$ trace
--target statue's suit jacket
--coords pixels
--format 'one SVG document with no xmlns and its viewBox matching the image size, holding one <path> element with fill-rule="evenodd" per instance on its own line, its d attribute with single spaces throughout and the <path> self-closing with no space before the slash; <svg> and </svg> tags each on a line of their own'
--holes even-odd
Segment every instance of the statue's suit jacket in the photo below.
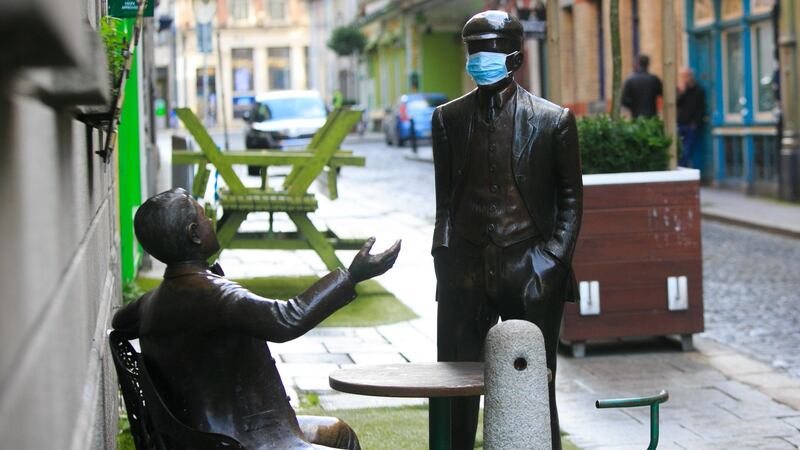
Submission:
<svg viewBox="0 0 800 450">
<path fill-rule="evenodd" d="M 573 301 L 579 296 L 571 262 L 580 227 L 582 214 L 582 179 L 577 130 L 574 116 L 570 111 L 536 96 L 517 86 L 516 93 L 516 109 L 514 117 L 514 134 L 511 165 L 515 181 L 534 223 L 543 239 L 542 250 L 552 257 L 567 270 L 566 284 L 563 296 L 564 300 Z M 432 253 L 441 247 L 448 247 L 454 233 L 453 224 L 454 208 L 459 205 L 467 160 L 471 157 L 468 152 L 477 102 L 478 89 L 435 109 L 432 120 L 432 132 L 436 190 L 436 217 Z"/>
</svg>

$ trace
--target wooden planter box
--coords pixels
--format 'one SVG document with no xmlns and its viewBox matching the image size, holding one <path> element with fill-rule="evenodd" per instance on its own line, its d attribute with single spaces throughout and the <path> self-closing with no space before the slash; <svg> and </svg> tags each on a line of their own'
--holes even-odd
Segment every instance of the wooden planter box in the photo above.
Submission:
<svg viewBox="0 0 800 450">
<path fill-rule="evenodd" d="M 691 349 L 692 334 L 703 331 L 702 256 L 699 193 L 700 171 L 691 169 L 669 171 L 584 175 L 584 209 L 583 222 L 573 261 L 581 292 L 581 302 L 567 304 L 562 325 L 561 340 L 572 345 L 573 356 L 584 356 L 586 341 L 641 336 L 680 335 L 684 349 Z"/>
</svg>

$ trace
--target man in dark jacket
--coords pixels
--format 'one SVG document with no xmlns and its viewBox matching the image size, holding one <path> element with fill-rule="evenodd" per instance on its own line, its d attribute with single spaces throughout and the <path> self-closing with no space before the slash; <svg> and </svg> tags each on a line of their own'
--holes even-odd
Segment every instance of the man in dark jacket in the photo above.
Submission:
<svg viewBox="0 0 800 450">
<path fill-rule="evenodd" d="M 155 385 L 171 412 L 186 425 L 199 430 L 231 436 L 250 450 L 284 449 L 288 450 L 334 448 L 356 450 L 360 448 L 356 434 L 345 423 L 330 417 L 297 417 L 289 402 L 266 341 L 284 342 L 301 336 L 331 314 L 354 299 L 356 283 L 384 273 L 393 265 L 399 251 L 399 242 L 381 255 L 368 254 L 375 238 L 369 240 L 354 259 L 349 270 L 339 269 L 322 278 L 303 293 L 285 302 L 263 298 L 224 278 L 218 264 L 209 269 L 205 261 L 219 249 L 211 220 L 205 217 L 202 207 L 183 189 L 174 189 L 149 198 L 137 211 L 134 222 L 137 238 L 146 251 L 167 265 L 161 285 L 120 310 L 114 316 L 112 326 L 130 339 L 139 338 L 143 357 Z"/>
<path fill-rule="evenodd" d="M 477 89 L 436 109 L 433 115 L 432 128 L 436 191 L 436 220 L 432 248 L 437 278 L 438 322 L 437 340 L 439 361 L 480 361 L 487 331 L 499 319 L 523 319 L 536 323 L 545 337 L 547 365 L 554 375 L 550 387 L 551 427 L 554 448 L 560 448 L 560 437 L 555 399 L 556 350 L 565 300 L 576 300 L 578 291 L 570 263 L 580 227 L 582 209 L 582 182 L 576 123 L 571 112 L 525 91 L 510 75 L 522 66 L 522 25 L 503 11 L 487 11 L 473 16 L 461 31 L 469 54 L 467 69 L 478 85 Z M 479 397 L 454 399 L 452 406 L 452 449 L 472 449 L 477 425 Z"/>
<path fill-rule="evenodd" d="M 680 73 L 677 101 L 677 116 L 678 130 L 682 145 L 682 150 L 678 165 L 685 167 L 691 167 L 692 159 L 697 147 L 699 129 L 703 125 L 705 116 L 705 91 L 695 80 L 693 71 L 688 68 L 683 68 Z"/>
<path fill-rule="evenodd" d="M 657 115 L 657 98 L 662 95 L 662 84 L 659 78 L 649 73 L 648 70 L 650 60 L 647 55 L 639 55 L 636 71 L 626 79 L 624 84 L 621 101 L 622 105 L 629 109 L 633 118 L 641 117 L 653 117 Z"/>
</svg>

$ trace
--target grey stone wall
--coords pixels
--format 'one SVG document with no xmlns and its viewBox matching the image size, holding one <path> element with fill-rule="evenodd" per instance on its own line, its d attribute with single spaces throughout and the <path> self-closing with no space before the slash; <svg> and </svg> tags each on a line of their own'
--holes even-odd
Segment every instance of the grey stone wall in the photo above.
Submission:
<svg viewBox="0 0 800 450">
<path fill-rule="evenodd" d="M 0 238 L 3 244 L 0 253 L 0 447 L 4 449 L 114 449 L 117 426 L 117 387 L 105 338 L 112 312 L 120 303 L 118 215 L 115 159 L 106 164 L 92 152 L 101 146 L 102 134 L 73 118 L 73 109 L 48 100 L 53 95 L 42 95 L 61 70 L 94 62 L 90 55 L 67 55 L 59 60 L 60 68 L 47 68 L 48 59 L 39 60 L 37 67 L 0 68 Z M 24 39 L 32 51 L 53 41 L 79 39 L 79 33 L 62 34 L 59 30 L 75 27 L 88 29 L 99 9 L 99 0 L 61 0 L 57 2 L 11 0 L 0 5 L 0 14 L 6 21 L 27 19 L 28 31 L 10 28 L 11 41 L 0 47 L 0 55 Z M 49 28 L 47 17 L 54 16 L 68 23 Z M 85 41 L 62 46 L 67 49 L 86 48 Z M 44 13 L 45 7 L 55 10 Z"/>
</svg>

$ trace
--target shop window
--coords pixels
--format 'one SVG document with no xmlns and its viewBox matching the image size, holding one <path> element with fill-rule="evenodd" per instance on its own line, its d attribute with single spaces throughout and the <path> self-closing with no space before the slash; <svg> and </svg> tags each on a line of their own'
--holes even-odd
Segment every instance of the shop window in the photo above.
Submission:
<svg viewBox="0 0 800 450">
<path fill-rule="evenodd" d="M 233 117 L 242 117 L 245 112 L 250 109 L 255 97 L 255 91 L 253 79 L 254 66 L 253 61 L 253 50 L 248 47 L 243 49 L 232 49 L 231 55 L 232 65 L 232 93 Z"/>
<path fill-rule="evenodd" d="M 721 0 L 721 16 L 722 20 L 730 20 L 737 19 L 743 16 L 743 12 L 744 0 Z"/>
<path fill-rule="evenodd" d="M 713 23 L 714 19 L 713 0 L 694 0 L 694 26 L 698 26 L 707 25 Z"/>
<path fill-rule="evenodd" d="M 269 88 L 270 90 L 290 89 L 290 51 L 289 47 L 268 48 L 268 66 Z"/>
<path fill-rule="evenodd" d="M 722 139 L 725 165 L 724 168 L 725 178 L 741 179 L 744 175 L 744 153 L 743 138 L 740 136 L 724 136 Z"/>
<path fill-rule="evenodd" d="M 753 173 L 755 181 L 777 182 L 778 178 L 779 142 L 777 136 L 773 135 L 753 135 L 754 151 L 754 158 Z"/>
<path fill-rule="evenodd" d="M 270 20 L 275 21 L 285 21 L 287 18 L 287 6 L 285 0 L 267 0 L 268 13 Z"/>
<path fill-rule="evenodd" d="M 773 78 L 775 74 L 776 66 L 774 55 L 775 48 L 773 37 L 773 27 L 769 21 L 760 23 L 752 27 L 754 64 L 754 96 L 756 107 L 756 115 L 759 120 L 774 120 L 775 118 L 772 113 L 776 105 L 775 95 L 773 89 Z"/>
<path fill-rule="evenodd" d="M 739 30 L 734 30 L 723 33 L 724 54 L 725 100 L 726 119 L 741 120 L 741 115 L 745 112 L 746 100 L 744 89 L 744 61 L 742 43 L 742 32 Z"/>
</svg>

